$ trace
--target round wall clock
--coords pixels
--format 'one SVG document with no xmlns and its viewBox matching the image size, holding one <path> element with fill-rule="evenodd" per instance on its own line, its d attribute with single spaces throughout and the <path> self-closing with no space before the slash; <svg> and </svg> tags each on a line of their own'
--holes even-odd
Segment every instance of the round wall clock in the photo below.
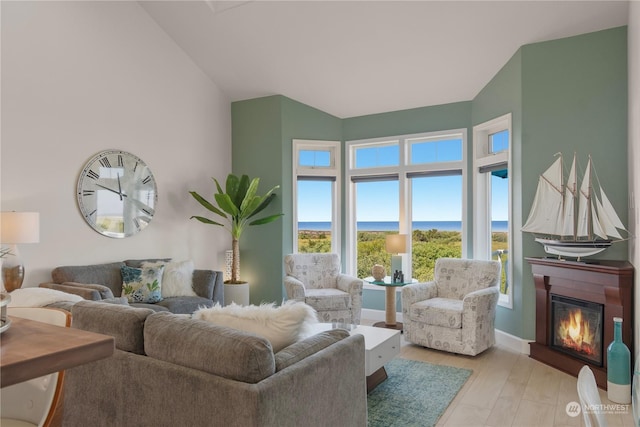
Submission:
<svg viewBox="0 0 640 427">
<path fill-rule="evenodd" d="M 150 222 L 154 215 L 157 202 L 157 187 L 154 177 L 149 168 L 141 159 L 130 153 L 119 150 L 105 150 L 97 154 L 88 161 L 79 176 L 76 193 L 78 205 L 82 215 L 88 224 L 96 231 L 106 236 L 114 238 L 124 238 L 135 234 L 144 229 Z"/>
</svg>

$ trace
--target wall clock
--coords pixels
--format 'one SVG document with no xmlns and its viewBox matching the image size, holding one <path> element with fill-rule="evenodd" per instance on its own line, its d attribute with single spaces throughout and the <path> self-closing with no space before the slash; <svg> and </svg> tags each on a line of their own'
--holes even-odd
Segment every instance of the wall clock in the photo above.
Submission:
<svg viewBox="0 0 640 427">
<path fill-rule="evenodd" d="M 154 177 L 149 168 L 139 157 L 125 151 L 117 150 L 106 150 L 98 153 L 87 162 L 79 176 L 76 193 L 78 205 L 82 215 L 88 224 L 96 231 L 106 236 L 114 238 L 122 238 L 134 235 L 147 227 L 154 215 L 157 202 L 157 187 Z"/>
</svg>

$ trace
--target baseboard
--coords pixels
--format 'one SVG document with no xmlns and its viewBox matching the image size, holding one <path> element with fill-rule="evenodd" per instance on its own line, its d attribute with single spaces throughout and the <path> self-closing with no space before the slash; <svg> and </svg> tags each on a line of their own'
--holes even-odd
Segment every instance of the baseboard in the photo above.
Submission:
<svg viewBox="0 0 640 427">
<path fill-rule="evenodd" d="M 496 343 L 513 351 L 524 354 L 529 355 L 529 344 L 530 340 L 527 340 L 507 333 L 497 329 L 495 331 Z"/>
<path fill-rule="evenodd" d="M 513 351 L 524 354 L 529 355 L 529 341 L 496 329 L 495 331 L 496 339 L 496 343 Z M 376 322 L 385 320 L 385 310 L 362 309 L 361 318 Z M 402 322 L 402 312 L 396 313 L 397 321 Z"/>
</svg>

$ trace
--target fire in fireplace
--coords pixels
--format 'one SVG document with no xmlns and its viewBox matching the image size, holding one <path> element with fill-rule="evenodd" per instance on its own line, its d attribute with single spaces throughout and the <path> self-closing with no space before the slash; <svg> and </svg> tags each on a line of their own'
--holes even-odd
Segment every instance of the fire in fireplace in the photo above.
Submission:
<svg viewBox="0 0 640 427">
<path fill-rule="evenodd" d="M 551 347 L 598 366 L 602 366 L 603 362 L 603 305 L 595 303 L 551 294 L 552 316 Z"/>
</svg>

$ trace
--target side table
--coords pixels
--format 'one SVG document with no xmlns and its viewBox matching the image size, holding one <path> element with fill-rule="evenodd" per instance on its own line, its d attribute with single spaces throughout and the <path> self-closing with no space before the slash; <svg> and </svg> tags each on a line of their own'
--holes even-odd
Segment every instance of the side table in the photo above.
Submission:
<svg viewBox="0 0 640 427">
<path fill-rule="evenodd" d="M 381 327 L 403 331 L 403 323 L 396 321 L 396 288 L 404 286 L 413 282 L 414 281 L 402 282 L 392 282 L 389 276 L 386 276 L 383 281 L 377 281 L 371 277 L 365 278 L 365 281 L 371 284 L 385 287 L 385 322 L 377 322 L 372 326 Z"/>
</svg>

